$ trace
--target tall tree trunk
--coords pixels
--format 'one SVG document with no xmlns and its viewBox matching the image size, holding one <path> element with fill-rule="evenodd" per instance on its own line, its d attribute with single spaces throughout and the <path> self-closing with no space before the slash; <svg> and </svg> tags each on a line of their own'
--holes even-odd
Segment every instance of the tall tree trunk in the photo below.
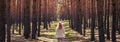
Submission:
<svg viewBox="0 0 120 42">
<path fill-rule="evenodd" d="M 73 25 L 74 20 L 73 15 L 73 10 L 72 12 L 73 8 L 73 4 L 72 0 L 71 0 L 71 4 L 70 2 L 71 6 L 70 10 L 71 8 L 70 12 L 71 10 L 70 16 L 71 14 L 71 20 L 70 18 L 71 25 L 70 26 L 73 30 L 74 26 L 74 23 Z"/>
<path fill-rule="evenodd" d="M 6 31 L 5 26 L 5 14 L 6 2 L 5 4 L 6 0 L 0 0 L 0 42 L 5 42 L 5 29 Z"/>
<path fill-rule="evenodd" d="M 10 10 L 10 0 L 6 0 L 6 18 L 7 22 L 6 20 L 7 26 L 7 42 L 11 42 L 11 30 L 10 32 L 11 28 L 11 23 Z"/>
<path fill-rule="evenodd" d="M 89 0 L 89 21 L 88 19 L 89 23 L 89 28 L 91 28 L 91 18 L 92 14 L 91 16 L 92 12 L 91 13 L 92 9 L 92 5 L 91 0 Z"/>
<path fill-rule="evenodd" d="M 19 6 L 20 5 L 19 7 L 18 5 L 18 29 L 19 31 L 18 30 L 20 36 L 21 34 L 21 4 L 21 0 L 18 0 L 18 4 Z"/>
<path fill-rule="evenodd" d="M 30 23 L 30 0 L 25 0 L 25 5 L 24 9 L 25 7 L 24 12 L 24 33 L 25 39 L 28 39 L 30 36 L 30 26 L 31 28 Z"/>
<path fill-rule="evenodd" d="M 110 34 L 109 23 L 109 19 L 110 7 L 110 0 L 107 0 L 107 3 L 108 7 L 107 5 L 108 11 L 106 11 L 107 13 L 107 39 L 110 40 Z"/>
<path fill-rule="evenodd" d="M 74 23 L 73 21 L 74 27 L 73 25 L 75 31 L 76 29 L 76 24 L 77 26 L 76 21 L 76 13 L 77 15 L 76 11 L 78 11 L 76 9 L 77 5 L 73 5 L 74 7 L 73 6 L 74 11 L 73 15 L 74 13 L 73 18 Z M 74 3 L 75 4 L 77 4 L 75 0 Z"/>
<path fill-rule="evenodd" d="M 118 26 L 119 30 L 119 35 L 120 33 L 120 0 L 118 0 L 118 17 L 119 21 L 118 19 L 119 24 L 119 28 Z"/>
<path fill-rule="evenodd" d="M 86 33 L 86 30 L 87 26 L 86 28 L 87 22 L 85 14 L 86 15 L 85 13 L 84 18 L 84 28 L 83 32 L 84 30 L 83 34 L 85 37 Z"/>
<path fill-rule="evenodd" d="M 82 36 L 82 14 L 80 12 L 82 11 L 80 5 L 80 1 L 82 0 L 77 0 L 77 12 L 76 10 L 77 14 L 76 17 L 77 21 L 76 19 L 77 22 L 76 27 L 76 31 L 78 31 Z"/>
<path fill-rule="evenodd" d="M 106 20 L 107 15 L 107 11 L 106 13 L 108 7 L 107 6 L 107 0 L 104 0 L 104 10 L 103 21 L 103 27 L 106 35 L 106 24 L 107 18 Z"/>
<path fill-rule="evenodd" d="M 116 42 L 116 34 L 117 22 L 117 18 L 116 9 L 117 11 L 116 7 L 117 5 L 116 4 L 117 0 L 112 0 L 112 8 L 113 6 L 112 10 L 113 8 L 112 13 L 112 33 L 111 31 L 112 35 L 112 42 Z"/>
<path fill-rule="evenodd" d="M 78 5 L 74 5 L 74 10 L 75 8 L 74 13 L 74 28 L 76 31 L 77 25 L 76 21 L 77 23 L 76 19 L 77 20 L 76 18 L 77 12 L 76 13 L 77 9 L 76 8 L 77 6 Z M 77 1 L 75 1 L 75 4 L 77 4 Z"/>
<path fill-rule="evenodd" d="M 96 34 L 94 34 L 95 22 L 95 15 L 96 17 L 95 10 L 95 0 L 93 0 L 91 1 L 92 5 L 92 12 L 91 10 L 92 14 L 91 19 L 92 17 L 91 24 L 92 22 L 91 27 L 91 41 L 95 41 L 95 36 L 94 35 Z"/>
<path fill-rule="evenodd" d="M 12 19 L 13 28 L 12 29 L 12 34 L 14 34 L 15 24 L 15 16 L 16 12 L 15 5 L 15 0 L 11 0 L 11 7 L 13 8 L 11 8 L 13 16 Z"/>
<path fill-rule="evenodd" d="M 38 22 L 37 20 L 38 24 L 38 36 L 40 36 L 40 30 L 41 26 L 40 28 L 41 22 L 41 0 L 38 0 Z"/>
<path fill-rule="evenodd" d="M 99 42 L 105 42 L 105 39 L 103 26 L 103 13 L 104 15 L 103 10 L 104 6 L 103 3 L 104 5 L 104 0 L 97 0 L 97 9 L 98 15 L 97 13 L 98 21 L 98 27 L 99 31 L 98 29 L 99 33 Z"/>
<path fill-rule="evenodd" d="M 36 38 L 37 28 L 37 3 L 36 5 L 37 1 L 38 0 L 33 0 L 33 12 L 32 17 L 33 15 L 32 20 L 32 39 L 35 39 Z"/>
<path fill-rule="evenodd" d="M 118 12 L 119 8 L 118 6 L 119 6 L 118 2 L 119 4 L 118 0 L 116 2 L 116 22 L 117 22 L 116 26 L 117 24 L 116 29 L 118 30 L 115 30 L 119 32 L 119 20 L 118 22 L 119 18 L 119 10 Z"/>
<path fill-rule="evenodd" d="M 21 0 L 21 29 L 25 28 L 24 27 L 24 18 L 23 20 L 24 16 L 24 0 Z M 21 32 L 22 32 L 22 31 L 21 30 Z"/>
<path fill-rule="evenodd" d="M 47 31 L 48 29 L 47 18 L 47 0 L 44 0 L 44 5 L 45 3 L 44 7 L 45 5 L 44 9 L 43 20 L 44 27 Z"/>
</svg>

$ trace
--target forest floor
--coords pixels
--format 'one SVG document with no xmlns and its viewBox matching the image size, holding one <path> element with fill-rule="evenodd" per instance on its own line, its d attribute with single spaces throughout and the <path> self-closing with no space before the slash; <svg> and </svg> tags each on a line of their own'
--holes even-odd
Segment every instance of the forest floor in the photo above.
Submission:
<svg viewBox="0 0 120 42">
<path fill-rule="evenodd" d="M 51 27 L 49 27 L 49 30 L 43 29 L 42 27 L 44 26 L 41 26 L 41 37 L 37 37 L 37 39 L 30 39 L 30 38 L 26 40 L 27 39 L 23 39 L 25 38 L 21 35 L 18 35 L 18 32 L 14 32 L 16 33 L 11 35 L 12 39 L 12 42 L 57 42 L 57 40 L 54 35 L 55 35 L 56 25 L 57 27 L 58 22 L 54 21 L 51 23 Z M 81 35 L 75 31 L 71 29 L 70 30 L 68 23 L 69 25 L 68 21 L 63 21 L 64 26 L 65 30 L 66 38 L 62 40 L 64 41 L 62 42 L 90 42 L 90 29 L 86 29 L 86 36 Z M 96 42 L 98 42 L 98 38 L 99 40 L 98 35 L 98 31 L 99 30 L 95 29 L 95 34 Z M 120 35 L 117 34 L 117 42 L 120 42 Z M 112 40 L 106 40 L 106 42 L 110 42 Z"/>
</svg>

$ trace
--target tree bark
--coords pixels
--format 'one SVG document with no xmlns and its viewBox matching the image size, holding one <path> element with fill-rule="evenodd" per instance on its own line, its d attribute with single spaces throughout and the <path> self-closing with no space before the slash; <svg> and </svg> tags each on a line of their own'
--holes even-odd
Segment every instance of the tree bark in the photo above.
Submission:
<svg viewBox="0 0 120 42">
<path fill-rule="evenodd" d="M 92 12 L 91 10 L 92 14 L 91 19 L 92 17 L 91 24 L 92 22 L 91 27 L 91 41 L 95 41 L 95 36 L 94 35 L 96 34 L 94 34 L 95 22 L 95 15 L 96 17 L 95 10 L 95 5 L 94 7 L 95 3 L 95 0 L 93 0 L 91 1 L 92 5 Z"/>
<path fill-rule="evenodd" d="M 119 35 L 120 33 L 120 0 L 118 0 L 118 15 L 119 13 L 118 17 L 119 21 L 118 19 L 119 24 L 119 28 L 118 26 L 119 30 Z"/>
<path fill-rule="evenodd" d="M 81 0 L 77 0 L 77 8 L 76 13 L 77 11 L 76 18 L 77 23 L 76 21 L 77 24 L 76 25 L 76 31 L 78 31 L 82 36 L 82 14 L 80 14 L 81 10 L 80 3 Z"/>
<path fill-rule="evenodd" d="M 41 0 L 38 0 L 38 22 L 37 20 L 38 24 L 38 36 L 40 36 L 40 30 L 41 26 L 40 28 L 41 22 Z"/>
<path fill-rule="evenodd" d="M 7 22 L 6 20 L 7 26 L 7 42 L 11 42 L 11 30 L 10 32 L 11 28 L 11 23 L 10 10 L 10 1 L 12 0 L 6 0 L 6 18 Z"/>
<path fill-rule="evenodd" d="M 110 33 L 109 24 L 109 20 L 110 8 L 110 0 L 107 0 L 107 2 L 108 8 L 107 6 L 108 10 L 107 12 L 106 10 L 107 14 L 107 40 L 110 40 Z"/>
<path fill-rule="evenodd" d="M 48 30 L 48 26 L 47 22 L 48 24 L 47 19 L 47 0 L 44 0 L 45 7 L 44 8 L 43 20 L 43 25 L 46 30 Z"/>
<path fill-rule="evenodd" d="M 97 9 L 98 15 L 97 13 L 98 21 L 98 27 L 99 31 L 98 29 L 99 33 L 99 42 L 105 42 L 105 39 L 103 26 L 103 13 L 104 15 L 103 9 L 104 5 L 102 4 L 104 4 L 104 0 L 97 0 Z"/>
<path fill-rule="evenodd" d="M 5 26 L 5 14 L 6 2 L 5 4 L 6 0 L 0 0 L 0 42 L 5 42 L 5 29 L 6 31 Z"/>
<path fill-rule="evenodd" d="M 112 33 L 111 31 L 112 35 L 112 42 L 116 42 L 116 32 L 117 24 L 117 20 L 116 9 L 117 11 L 116 6 L 116 1 L 118 0 L 112 0 L 112 8 L 113 6 L 112 15 Z"/>
<path fill-rule="evenodd" d="M 37 0 L 33 0 L 33 12 L 32 17 L 33 15 L 32 20 L 32 25 L 33 23 L 32 28 L 32 39 L 36 39 L 37 27 Z"/>
<path fill-rule="evenodd" d="M 28 39 L 30 36 L 30 26 L 31 28 L 30 23 L 30 1 L 29 0 L 25 0 L 25 5 L 24 9 L 25 7 L 24 12 L 24 33 L 25 39 Z"/>
</svg>

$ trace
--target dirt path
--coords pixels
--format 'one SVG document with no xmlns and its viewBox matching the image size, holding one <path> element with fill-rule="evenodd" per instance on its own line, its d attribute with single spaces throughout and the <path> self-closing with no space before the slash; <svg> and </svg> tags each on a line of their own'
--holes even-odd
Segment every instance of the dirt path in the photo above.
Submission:
<svg viewBox="0 0 120 42">
<path fill-rule="evenodd" d="M 41 37 L 37 37 L 37 39 L 31 39 L 29 38 L 28 40 L 24 39 L 25 38 L 21 35 L 14 34 L 13 36 L 13 34 L 11 35 L 12 39 L 11 37 L 12 41 L 10 42 L 57 42 L 57 38 L 56 40 L 54 36 L 55 35 L 55 31 L 57 24 L 57 22 L 53 22 L 52 24 L 51 22 L 51 27 L 49 27 L 49 30 L 44 30 L 46 29 L 41 28 L 41 35 L 40 33 Z M 91 32 L 90 34 L 90 29 L 86 29 L 86 36 L 81 35 L 75 31 L 69 28 L 68 23 L 69 22 L 64 22 L 65 29 L 66 39 L 62 39 L 64 40 L 61 42 L 90 42 L 90 38 L 91 40 L 90 36 Z M 96 42 L 100 41 L 99 40 L 98 35 L 98 31 L 96 28 L 95 32 L 95 36 Z M 117 42 L 120 42 L 120 36 L 118 33 L 116 37 L 117 37 Z M 106 42 L 111 42 L 111 40 L 106 40 Z"/>
<path fill-rule="evenodd" d="M 22 35 L 16 35 L 15 34 L 11 36 L 12 37 L 11 42 L 57 42 L 57 39 L 50 39 L 48 40 L 48 38 L 44 38 L 44 37 L 38 37 L 38 39 L 31 39 L 29 38 L 29 39 L 24 39 L 24 37 Z M 62 42 L 69 42 L 69 40 L 68 39 L 63 39 Z M 44 39 L 47 39 L 47 40 Z M 40 39 L 41 38 L 41 39 Z M 43 39 L 42 39 L 43 38 Z M 48 40 L 48 41 L 47 40 Z"/>
</svg>

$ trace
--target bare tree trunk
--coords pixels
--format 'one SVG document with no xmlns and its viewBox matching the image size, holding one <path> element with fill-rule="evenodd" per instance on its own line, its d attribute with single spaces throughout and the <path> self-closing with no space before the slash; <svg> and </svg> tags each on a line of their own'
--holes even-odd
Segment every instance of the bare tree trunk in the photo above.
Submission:
<svg viewBox="0 0 120 42">
<path fill-rule="evenodd" d="M 91 10 L 92 14 L 91 19 L 92 17 L 91 24 L 92 22 L 91 27 L 91 41 L 95 41 L 95 36 L 94 35 L 96 34 L 94 34 L 95 22 L 95 15 L 96 17 L 95 8 L 95 0 L 93 0 L 91 1 L 92 5 L 92 12 Z"/>
<path fill-rule="evenodd" d="M 119 30 L 119 35 L 120 33 L 120 0 L 118 0 L 118 16 L 119 28 L 118 26 Z"/>
<path fill-rule="evenodd" d="M 116 34 L 117 22 L 117 17 L 116 12 L 117 8 L 116 10 L 116 4 L 117 0 L 112 0 L 112 4 L 113 8 L 112 13 L 112 33 L 111 31 L 112 35 L 112 42 L 116 42 Z"/>
<path fill-rule="evenodd" d="M 77 15 L 76 11 L 78 11 L 76 9 L 77 5 L 72 5 L 74 6 L 73 10 L 74 8 L 74 12 L 73 15 L 74 13 L 73 18 L 74 23 L 73 21 L 74 27 L 73 25 L 75 31 L 76 29 L 76 13 Z M 77 4 L 76 0 L 75 2 L 74 0 L 74 4 Z"/>
<path fill-rule="evenodd" d="M 47 0 L 44 0 L 45 7 L 44 8 L 43 20 L 44 27 L 47 31 L 48 29 L 47 18 Z"/>
<path fill-rule="evenodd" d="M 18 6 L 19 4 L 18 9 L 18 21 L 17 19 L 18 23 L 18 31 L 20 36 L 21 34 L 21 0 L 18 0 Z"/>
<path fill-rule="evenodd" d="M 7 42 L 11 42 L 11 30 L 10 32 L 11 28 L 11 23 L 10 10 L 10 1 L 12 0 L 6 0 L 6 18 L 7 22 L 6 20 L 7 26 Z"/>
<path fill-rule="evenodd" d="M 33 23 L 32 28 L 32 39 L 36 39 L 37 27 L 37 0 L 33 0 L 33 4 L 34 8 L 33 6 L 33 12 L 32 17 L 33 15 L 32 20 L 32 25 Z"/>
<path fill-rule="evenodd" d="M 98 29 L 99 33 L 99 42 L 105 42 L 105 39 L 103 26 L 103 13 L 104 15 L 103 9 L 104 5 L 102 4 L 104 4 L 104 0 L 97 0 L 97 9 L 98 15 L 97 13 L 98 19 L 98 27 L 99 31 Z"/>
<path fill-rule="evenodd" d="M 104 0 L 104 10 L 103 21 L 103 27 L 106 35 L 106 24 L 107 18 L 106 20 L 107 14 L 106 16 L 107 12 L 106 12 L 108 7 L 107 6 L 107 0 Z"/>
<path fill-rule="evenodd" d="M 38 22 L 37 20 L 38 24 L 38 36 L 40 36 L 40 30 L 41 26 L 40 28 L 41 22 L 41 0 L 38 0 Z"/>
<path fill-rule="evenodd" d="M 70 12 L 71 18 L 70 20 L 71 24 L 70 22 L 71 25 L 70 26 L 73 30 L 74 26 L 74 23 L 73 25 L 74 21 L 74 20 L 73 16 L 74 18 L 73 13 L 73 4 L 72 0 L 71 1 L 70 5 L 71 3 L 71 9 L 70 7 L 71 11 L 70 9 L 71 13 Z"/>
<path fill-rule="evenodd" d="M 6 0 L 0 0 L 0 42 L 5 42 L 5 29 L 6 31 L 5 26 L 5 14 L 6 2 L 5 4 Z"/>
<path fill-rule="evenodd" d="M 25 39 L 28 39 L 30 36 L 30 26 L 31 28 L 30 23 L 30 0 L 25 0 L 25 5 L 24 9 L 25 7 L 24 12 L 24 33 Z"/>
<path fill-rule="evenodd" d="M 110 0 L 107 0 L 107 6 L 108 4 L 107 9 L 108 7 L 107 16 L 107 39 L 110 40 L 110 33 L 109 24 L 109 20 L 110 8 Z"/>
<path fill-rule="evenodd" d="M 11 8 L 12 6 L 11 10 L 13 11 L 11 11 L 13 15 L 12 20 L 13 27 L 12 30 L 12 34 L 14 34 L 15 24 L 15 16 L 16 12 L 15 5 L 15 0 L 11 0 Z"/>
<path fill-rule="evenodd" d="M 116 26 L 117 31 L 119 32 L 119 6 L 118 8 L 119 4 L 119 0 L 117 0 L 116 3 L 117 7 L 116 5 L 116 17 L 117 15 L 116 20 L 117 18 L 116 23 L 117 23 Z"/>
<path fill-rule="evenodd" d="M 77 22 L 76 27 L 76 31 L 78 31 L 82 36 L 82 14 L 80 12 L 82 11 L 80 5 L 80 1 L 82 0 L 77 0 L 77 9 L 76 13 L 77 11 L 76 20 L 77 21 L 76 24 Z"/>
</svg>

